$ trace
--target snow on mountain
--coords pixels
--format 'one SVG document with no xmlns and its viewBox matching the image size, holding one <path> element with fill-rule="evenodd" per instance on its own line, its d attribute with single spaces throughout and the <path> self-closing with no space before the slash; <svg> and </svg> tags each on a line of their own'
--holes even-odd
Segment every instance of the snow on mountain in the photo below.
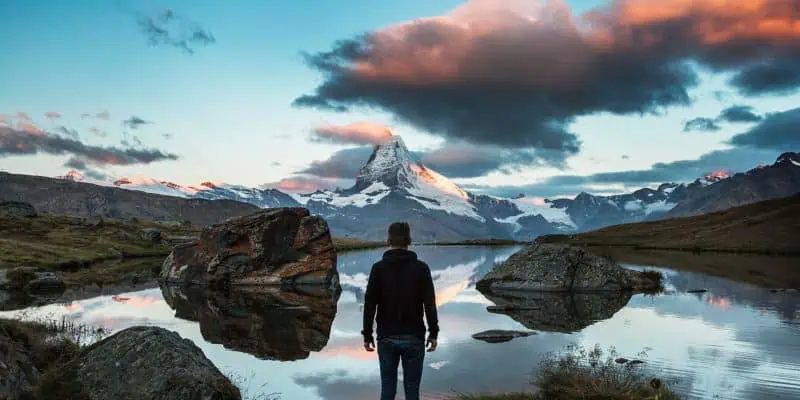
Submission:
<svg viewBox="0 0 800 400">
<path fill-rule="evenodd" d="M 390 140 L 377 146 L 366 165 L 360 170 L 353 188 L 340 192 L 324 191 L 298 197 L 321 202 L 337 207 L 352 206 L 361 207 L 377 203 L 393 191 L 412 201 L 416 202 L 430 210 L 440 210 L 451 214 L 468 217 L 482 222 L 486 219 L 480 215 L 470 200 L 468 193 L 444 176 L 416 161 L 412 158 L 405 144 L 400 136 L 393 136 Z"/>
<path fill-rule="evenodd" d="M 87 177 L 79 172 L 75 170 L 71 170 L 64 174 L 55 178 L 74 182 L 80 182 L 89 183 L 102 186 L 111 186 L 110 182 L 103 181 Z"/>
<path fill-rule="evenodd" d="M 572 221 L 565 208 L 556 208 L 550 203 L 545 202 L 544 199 L 524 197 L 520 197 L 516 199 L 509 200 L 523 213 L 496 220 L 499 222 L 515 224 L 516 227 L 515 232 L 522 228 L 518 222 L 521 218 L 531 216 L 540 215 L 545 218 L 548 222 L 559 224 L 575 229 L 577 228 L 576 224 Z"/>
</svg>

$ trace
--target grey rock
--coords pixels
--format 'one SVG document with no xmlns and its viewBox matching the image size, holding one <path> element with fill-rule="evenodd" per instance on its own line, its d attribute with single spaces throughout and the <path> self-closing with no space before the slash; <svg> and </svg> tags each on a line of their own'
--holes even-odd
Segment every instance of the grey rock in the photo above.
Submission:
<svg viewBox="0 0 800 400">
<path fill-rule="evenodd" d="M 599 291 L 652 290 L 660 288 L 661 280 L 654 280 L 648 275 L 638 271 L 628 270 L 605 258 L 595 255 L 580 247 L 565 245 L 543 244 L 535 244 L 525 248 L 514 254 L 502 264 L 497 266 L 480 280 L 476 285 L 492 290 L 498 289 L 564 292 L 595 292 Z"/>
<path fill-rule="evenodd" d="M 526 337 L 537 334 L 535 332 L 529 331 L 496 330 L 495 330 L 488 330 L 471 335 L 474 339 L 484 341 L 490 343 L 501 343 L 510 341 L 516 338 Z"/>
<path fill-rule="evenodd" d="M 28 218 L 35 217 L 38 215 L 35 208 L 30 204 L 25 202 L 13 201 L 0 201 L 0 218 L 9 217 L 26 217 Z"/>
<path fill-rule="evenodd" d="M 140 230 L 139 234 L 141 239 L 157 244 L 160 244 L 162 240 L 162 235 L 160 230 L 156 228 L 147 228 Z"/>
<path fill-rule="evenodd" d="M 235 400 L 242 399 L 239 391 L 190 340 L 181 338 L 177 333 L 156 327 L 131 327 L 107 338 L 83 351 L 74 363 L 75 378 L 91 400 L 112 400 L 116 399 L 137 400 L 148 400 L 152 399 L 173 400 L 194 399 Z"/>
<path fill-rule="evenodd" d="M 35 366 L 33 361 L 30 356 L 25 344 L 10 336 L 5 332 L 0 329 L 0 373 L 0 399 L 6 399 L 11 400 L 16 399 L 25 392 L 29 391 L 41 374 L 41 372 Z"/>
</svg>

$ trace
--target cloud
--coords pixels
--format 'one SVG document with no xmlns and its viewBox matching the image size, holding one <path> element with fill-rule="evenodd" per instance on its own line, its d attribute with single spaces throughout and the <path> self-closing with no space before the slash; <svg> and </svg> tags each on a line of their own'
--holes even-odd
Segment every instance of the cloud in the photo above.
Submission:
<svg viewBox="0 0 800 400">
<path fill-rule="evenodd" d="M 781 152 L 786 151 L 796 151 L 800 150 L 800 107 L 786 111 L 770 114 L 765 117 L 762 122 L 746 132 L 735 136 L 730 140 L 730 144 L 737 146 L 776 150 Z"/>
<path fill-rule="evenodd" d="M 752 106 L 742 105 L 735 105 L 722 110 L 717 118 L 718 120 L 733 123 L 748 123 L 761 121 L 763 117 L 755 113 Z"/>
<path fill-rule="evenodd" d="M 105 137 L 107 136 L 107 132 L 106 131 L 94 126 L 88 128 L 88 131 L 96 136 L 101 137 Z"/>
<path fill-rule="evenodd" d="M 95 114 L 95 118 L 102 120 L 109 120 L 110 116 L 110 114 L 106 109 Z"/>
<path fill-rule="evenodd" d="M 339 179 L 323 178 L 311 176 L 302 176 L 298 175 L 282 179 L 279 181 L 264 184 L 260 186 L 265 189 L 272 188 L 291 193 L 309 193 L 318 190 L 334 189 L 342 187 L 348 187 L 353 185 L 354 181 L 350 180 Z"/>
<path fill-rule="evenodd" d="M 204 28 L 199 24 L 177 15 L 172 9 L 167 8 L 155 13 L 148 14 L 142 13 L 138 13 L 137 18 L 137 22 L 140 29 L 147 38 L 147 44 L 152 46 L 165 45 L 178 48 L 189 54 L 193 54 L 196 47 L 203 46 L 207 46 L 216 43 L 216 40 L 212 33 Z"/>
<path fill-rule="evenodd" d="M 61 133 L 73 139 L 78 140 L 79 140 L 79 133 L 74 129 L 63 126 L 59 126 L 56 130 Z"/>
<path fill-rule="evenodd" d="M 33 120 L 32 119 L 28 113 L 24 112 L 18 112 L 15 114 L 15 118 L 19 120 L 27 122 L 31 122 Z"/>
<path fill-rule="evenodd" d="M 173 135 L 169 133 L 163 133 L 162 136 L 164 139 L 169 140 L 173 138 Z"/>
<path fill-rule="evenodd" d="M 466 143 L 455 144 L 449 143 L 440 148 L 424 152 L 415 152 L 414 156 L 425 165 L 451 178 L 468 178 L 484 176 L 497 171 L 508 174 L 530 166 L 551 166 L 564 167 L 563 153 L 555 152 L 537 151 L 529 149 L 511 150 L 494 146 L 478 146 Z"/>
<path fill-rule="evenodd" d="M 684 124 L 683 131 L 685 132 L 698 131 L 713 132 L 721 130 L 721 127 L 717 124 L 715 119 L 708 118 L 704 117 L 700 117 L 687 121 Z"/>
<path fill-rule="evenodd" d="M 40 135 L 32 135 L 22 130 L 9 127 L 0 127 L 0 156 L 13 155 L 33 155 L 41 153 L 55 155 L 69 155 L 95 165 L 119 165 L 148 164 L 154 162 L 168 160 L 178 160 L 178 155 L 166 153 L 156 149 L 122 149 L 114 147 L 104 147 L 88 145 L 75 139 L 62 137 L 42 132 Z"/>
<path fill-rule="evenodd" d="M 18 129 L 30 135 L 35 136 L 39 136 L 43 135 L 43 131 L 30 121 L 24 121 L 17 124 Z"/>
<path fill-rule="evenodd" d="M 621 155 L 621 159 L 626 160 L 630 159 L 630 156 L 626 154 L 622 154 L 624 155 Z"/>
<path fill-rule="evenodd" d="M 108 178 L 108 175 L 96 170 L 92 169 L 87 166 L 86 162 L 78 158 L 70 157 L 64 164 L 65 167 L 80 171 L 85 175 L 91 178 L 99 180 L 104 180 Z"/>
<path fill-rule="evenodd" d="M 324 178 L 336 178 L 355 179 L 359 171 L 367 162 L 373 151 L 373 148 L 368 146 L 342 149 L 334 153 L 327 159 L 323 160 L 313 161 L 310 166 L 297 173 L 311 175 Z"/>
<path fill-rule="evenodd" d="M 649 169 L 606 172 L 587 175 L 557 175 L 532 184 L 513 186 L 498 186 L 470 185 L 474 189 L 502 196 L 510 196 L 519 193 L 544 197 L 571 196 L 583 191 L 591 192 L 595 194 L 605 191 L 610 193 L 616 192 L 625 187 L 655 186 L 667 182 L 690 182 L 715 170 L 725 170 L 737 172 L 750 170 L 760 164 L 772 164 L 778 155 L 775 151 L 745 148 L 734 148 L 723 150 L 718 150 L 707 153 L 695 159 L 653 164 Z"/>
<path fill-rule="evenodd" d="M 148 124 L 152 124 L 152 121 L 148 121 L 141 118 L 142 117 L 135 116 L 131 116 L 131 117 L 127 119 L 122 122 L 123 126 L 129 127 L 131 129 L 137 129 L 142 125 Z"/>
<path fill-rule="evenodd" d="M 78 170 L 83 170 L 87 168 L 86 162 L 80 159 L 79 159 L 72 157 L 66 161 L 64 165 L 65 167 L 72 168 Z"/>
<path fill-rule="evenodd" d="M 350 144 L 365 145 L 369 144 L 376 145 L 386 142 L 392 135 L 391 129 L 381 124 L 369 122 L 356 122 L 345 125 L 327 125 L 316 128 L 312 133 L 312 137 L 316 140 L 340 144 Z"/>
<path fill-rule="evenodd" d="M 695 2 L 683 0 L 619 0 L 575 17 L 564 1 L 535 2 L 476 0 L 461 5 L 445 15 L 415 20 L 335 42 L 330 50 L 304 55 L 308 65 L 322 74 L 323 82 L 310 93 L 296 98 L 293 105 L 340 111 L 356 107 L 374 107 L 390 113 L 400 121 L 436 135 L 479 143 L 510 147 L 526 147 L 576 153 L 581 145 L 568 127 L 576 117 L 599 113 L 623 115 L 661 112 L 666 107 L 689 105 L 692 101 L 687 91 L 700 83 L 697 67 L 732 76 L 729 85 L 748 96 L 793 91 L 799 86 L 800 65 L 799 0 L 735 0 Z"/>
<path fill-rule="evenodd" d="M 44 114 L 46 118 L 52 120 L 59 119 L 63 116 L 60 113 L 52 111 L 49 111 Z"/>
<path fill-rule="evenodd" d="M 9 125 L 11 122 L 11 117 L 5 114 L 0 113 L 0 125 Z"/>
</svg>

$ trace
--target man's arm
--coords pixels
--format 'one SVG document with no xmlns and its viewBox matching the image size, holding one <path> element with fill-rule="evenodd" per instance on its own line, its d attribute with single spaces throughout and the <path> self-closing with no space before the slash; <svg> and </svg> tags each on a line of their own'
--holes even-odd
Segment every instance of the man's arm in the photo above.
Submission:
<svg viewBox="0 0 800 400">
<path fill-rule="evenodd" d="M 374 345 L 371 349 L 367 344 L 374 344 L 373 331 L 373 327 L 377 306 L 378 300 L 380 297 L 380 287 L 375 265 L 371 270 L 365 295 L 365 300 L 363 314 L 363 327 L 362 334 L 364 338 L 365 348 L 369 351 L 374 351 Z"/>
<path fill-rule="evenodd" d="M 426 264 L 425 266 L 425 281 L 423 298 L 424 308 L 429 334 L 429 340 L 437 340 L 439 331 L 438 320 L 438 314 L 436 304 L 435 292 L 430 269 Z"/>
</svg>

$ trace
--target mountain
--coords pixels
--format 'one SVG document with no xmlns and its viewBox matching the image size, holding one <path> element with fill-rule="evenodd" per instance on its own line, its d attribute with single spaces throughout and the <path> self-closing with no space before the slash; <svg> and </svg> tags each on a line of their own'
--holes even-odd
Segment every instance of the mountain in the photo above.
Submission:
<svg viewBox="0 0 800 400">
<path fill-rule="evenodd" d="M 368 238 L 384 238 L 387 225 L 394 221 L 403 220 L 412 224 L 415 239 L 422 242 L 459 240 L 495 237 L 509 238 L 522 227 L 501 220 L 524 213 L 515 203 L 510 200 L 469 193 L 442 175 L 413 159 L 401 137 L 395 135 L 385 143 L 376 146 L 366 165 L 359 170 L 354 187 L 345 190 L 333 191 L 320 191 L 295 197 L 313 212 L 326 218 L 334 235 Z M 537 234 L 559 232 L 559 225 L 538 221 L 540 225 L 528 227 Z"/>
<path fill-rule="evenodd" d="M 198 185 L 184 186 L 166 181 L 160 181 L 150 178 L 136 177 L 118 179 L 113 182 L 114 186 L 125 189 L 185 198 L 197 198 L 211 200 L 227 199 L 252 204 L 261 208 L 290 207 L 297 207 L 301 205 L 290 196 L 276 189 L 261 189 L 235 185 L 231 185 L 219 182 L 203 182 Z"/>
<path fill-rule="evenodd" d="M 147 220 L 180 222 L 187 221 L 197 225 L 207 225 L 220 222 L 228 218 L 249 214 L 259 210 L 256 206 L 235 201 L 227 200 L 212 201 L 199 198 L 183 198 L 122 189 L 105 182 L 101 185 L 82 181 L 80 174 L 67 174 L 68 179 L 50 178 L 0 172 L 0 201 L 23 201 L 32 204 L 37 211 L 83 217 L 103 217 L 119 219 L 138 218 Z"/>
<path fill-rule="evenodd" d="M 775 163 L 769 166 L 760 166 L 743 173 L 738 173 L 726 179 L 699 188 L 688 193 L 686 197 L 667 213 L 667 217 L 673 217 L 697 215 L 723 210 L 729 208 L 771 199 L 786 197 L 800 192 L 800 153 L 787 152 L 779 156 Z"/>
</svg>

